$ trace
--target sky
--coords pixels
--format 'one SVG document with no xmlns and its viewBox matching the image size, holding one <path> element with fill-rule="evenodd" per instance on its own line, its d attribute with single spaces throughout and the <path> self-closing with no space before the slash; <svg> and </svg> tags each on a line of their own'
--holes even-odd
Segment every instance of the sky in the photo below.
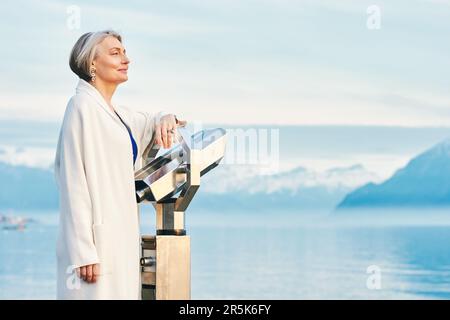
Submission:
<svg viewBox="0 0 450 320">
<path fill-rule="evenodd" d="M 68 57 L 73 44 L 85 32 L 112 28 L 121 33 L 131 62 L 128 82 L 120 86 L 115 95 L 115 102 L 139 110 L 154 112 L 161 110 L 170 111 L 189 121 L 201 121 L 206 123 L 276 125 L 378 125 L 420 127 L 450 127 L 450 61 L 450 0 L 392 0 L 388 1 L 318 0 L 310 1 L 264 0 L 104 1 L 1 1 L 0 33 L 2 41 L 0 71 L 0 119 L 22 119 L 42 121 L 61 121 L 68 100 L 74 93 L 78 78 L 69 70 Z"/>
</svg>

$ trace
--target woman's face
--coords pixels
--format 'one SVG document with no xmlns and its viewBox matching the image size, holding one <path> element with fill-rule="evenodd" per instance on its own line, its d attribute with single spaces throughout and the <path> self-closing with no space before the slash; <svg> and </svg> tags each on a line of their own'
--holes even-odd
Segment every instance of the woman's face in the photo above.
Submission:
<svg viewBox="0 0 450 320">
<path fill-rule="evenodd" d="M 112 36 L 107 36 L 102 42 L 98 44 L 97 49 L 96 56 L 93 62 L 93 66 L 95 67 L 96 81 L 98 79 L 103 82 L 110 83 L 119 84 L 128 80 L 127 70 L 130 61 L 126 55 L 126 51 L 119 40 Z"/>
</svg>

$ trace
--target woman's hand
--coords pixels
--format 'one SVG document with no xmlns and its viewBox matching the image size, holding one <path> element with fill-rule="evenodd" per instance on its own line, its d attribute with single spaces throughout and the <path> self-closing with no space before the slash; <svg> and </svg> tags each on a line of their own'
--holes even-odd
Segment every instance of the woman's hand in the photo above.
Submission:
<svg viewBox="0 0 450 320">
<path fill-rule="evenodd" d="M 88 283 L 95 283 L 97 279 L 98 275 L 99 277 L 100 268 L 99 264 L 91 264 L 93 265 L 88 265 L 77 268 L 77 273 L 80 278 Z"/>
<path fill-rule="evenodd" d="M 155 140 L 157 144 L 166 149 L 171 147 L 176 128 L 180 126 L 184 126 L 187 122 L 182 120 L 177 120 L 175 115 L 170 114 L 162 117 L 160 123 L 156 125 L 155 132 Z"/>
</svg>

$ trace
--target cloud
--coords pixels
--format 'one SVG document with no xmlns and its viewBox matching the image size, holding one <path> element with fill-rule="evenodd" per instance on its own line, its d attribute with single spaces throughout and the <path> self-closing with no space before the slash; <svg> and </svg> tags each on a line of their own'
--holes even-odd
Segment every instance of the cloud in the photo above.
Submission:
<svg viewBox="0 0 450 320">
<path fill-rule="evenodd" d="M 138 70 L 135 65 L 130 66 L 130 82 L 121 86 L 115 96 L 115 102 L 139 110 L 154 112 L 161 110 L 171 111 L 190 121 L 200 121 L 208 123 L 239 124 L 320 124 L 375 125 L 380 124 L 410 126 L 423 126 L 450 125 L 450 110 L 448 106 L 449 97 L 399 86 L 395 91 L 388 90 L 379 84 L 374 86 L 371 81 L 359 80 L 352 75 L 333 70 L 300 66 L 290 69 L 282 64 L 260 61 L 246 64 L 240 63 L 230 65 L 228 70 L 200 65 L 196 66 L 173 66 L 165 71 L 163 66 L 155 67 L 151 76 L 146 75 L 145 70 Z M 76 79 L 68 74 L 63 89 L 26 93 L 3 93 L 0 109 L 0 118 L 25 118 L 43 120 L 61 120 L 65 107 L 76 86 Z M 260 65 L 265 65 L 265 69 L 260 69 Z"/>
<path fill-rule="evenodd" d="M 125 44 L 132 60 L 129 82 L 118 89 L 116 100 L 133 108 L 150 110 L 171 110 L 189 119 L 233 124 L 339 124 L 423 126 L 449 125 L 450 119 L 446 106 L 449 99 L 447 74 L 450 70 L 450 63 L 444 61 L 449 47 L 440 37 L 447 34 L 449 23 L 441 6 L 421 1 L 391 3 L 382 0 L 384 25 L 382 33 L 370 33 L 365 26 L 367 3 L 358 1 L 213 1 L 135 2 L 102 4 L 84 1 L 75 2 L 82 9 L 82 30 L 69 31 L 65 24 L 67 17 L 66 8 L 74 2 L 29 1 L 26 11 L 21 9 L 26 2 L 9 3 L 6 8 L 10 13 L 0 25 L 7 29 L 16 24 L 16 31 L 7 32 L 5 58 L 8 63 L 0 67 L 3 76 L 0 80 L 0 118 L 61 119 L 66 104 L 74 90 L 77 81 L 67 66 L 68 52 L 77 38 L 84 31 L 115 27 L 124 33 Z M 416 23 L 432 20 L 430 24 Z"/>
<path fill-rule="evenodd" d="M 11 165 L 22 165 L 30 167 L 41 168 L 46 169 L 50 169 L 54 162 L 55 154 L 55 148 L 29 147 L 17 147 L 9 145 L 2 145 L 0 148 L 0 162 L 7 163 Z"/>
<path fill-rule="evenodd" d="M 424 2 L 437 4 L 450 5 L 450 0 L 421 0 Z"/>
</svg>

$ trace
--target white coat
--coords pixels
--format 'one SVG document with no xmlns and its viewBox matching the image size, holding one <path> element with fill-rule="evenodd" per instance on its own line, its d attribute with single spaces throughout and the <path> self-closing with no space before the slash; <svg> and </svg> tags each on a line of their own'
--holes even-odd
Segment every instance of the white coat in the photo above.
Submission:
<svg viewBox="0 0 450 320">
<path fill-rule="evenodd" d="M 98 90 L 86 81 L 80 79 L 75 94 L 67 105 L 59 137 L 55 160 L 55 176 L 59 192 L 60 216 L 57 246 L 57 299 L 140 299 L 140 244 L 139 213 L 135 195 L 134 173 L 141 165 L 140 159 L 145 148 L 151 140 L 155 126 L 160 120 L 162 113 L 151 114 L 122 107 L 115 106 L 115 110 L 130 128 L 138 147 L 138 157 L 134 169 L 132 147 L 129 134 L 124 125 L 108 105 Z M 100 275 L 95 283 L 89 284 L 77 277 L 75 267 L 100 263 Z"/>
</svg>

